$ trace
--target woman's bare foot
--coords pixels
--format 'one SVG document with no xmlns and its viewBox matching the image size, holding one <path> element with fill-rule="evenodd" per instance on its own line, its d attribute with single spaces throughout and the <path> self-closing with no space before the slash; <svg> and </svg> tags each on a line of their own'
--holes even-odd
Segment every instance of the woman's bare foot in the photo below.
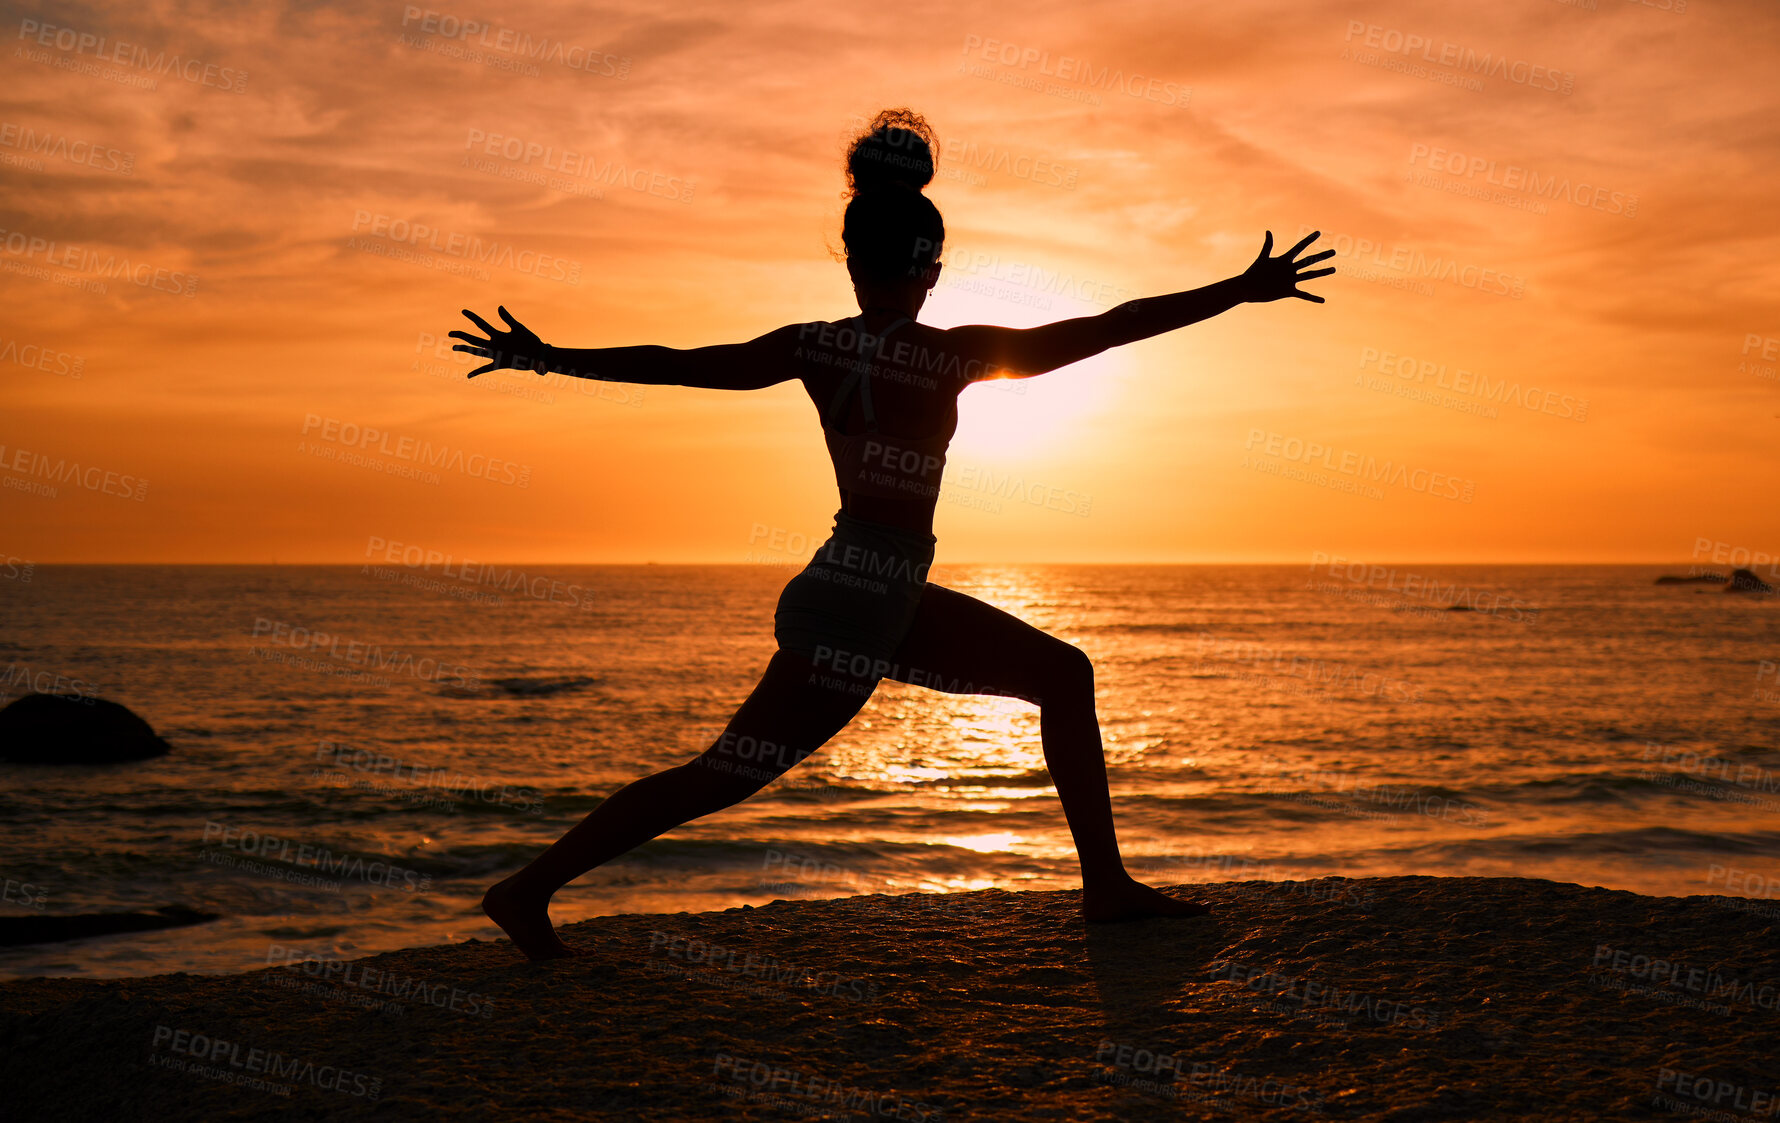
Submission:
<svg viewBox="0 0 1780 1123">
<path fill-rule="evenodd" d="M 481 902 L 486 915 L 503 930 L 517 947 L 533 961 L 575 956 L 581 954 L 561 941 L 548 918 L 548 899 L 527 893 L 510 878 L 490 887 Z"/>
<path fill-rule="evenodd" d="M 1204 915 L 1210 912 L 1208 906 L 1172 897 L 1126 876 L 1122 881 L 1085 886 L 1082 909 L 1085 920 L 1090 923 L 1108 923 L 1162 917 L 1188 917 Z"/>
</svg>

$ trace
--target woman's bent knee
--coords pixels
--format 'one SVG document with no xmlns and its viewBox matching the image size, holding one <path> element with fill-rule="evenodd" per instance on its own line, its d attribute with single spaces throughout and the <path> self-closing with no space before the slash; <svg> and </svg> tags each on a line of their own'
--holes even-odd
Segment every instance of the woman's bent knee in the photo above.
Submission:
<svg viewBox="0 0 1780 1123">
<path fill-rule="evenodd" d="M 1094 676 L 1092 662 L 1088 655 L 1079 648 L 1060 640 L 1047 652 L 1043 701 L 1056 701 L 1065 698 L 1079 698 L 1084 696 L 1092 700 Z"/>
</svg>

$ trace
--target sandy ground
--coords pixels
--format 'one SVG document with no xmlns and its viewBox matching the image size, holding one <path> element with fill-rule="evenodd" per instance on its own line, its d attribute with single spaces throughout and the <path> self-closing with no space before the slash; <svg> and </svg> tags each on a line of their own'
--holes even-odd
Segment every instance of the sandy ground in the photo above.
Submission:
<svg viewBox="0 0 1780 1123">
<path fill-rule="evenodd" d="M 786 902 L 718 913 L 609 916 L 564 930 L 585 958 L 531 966 L 504 941 L 421 948 L 350 962 L 276 967 L 229 977 L 176 975 L 115 981 L 33 980 L 0 986 L 0 1116 L 21 1119 L 644 1119 L 1073 1120 L 1156 1119 L 1574 1120 L 1780 1117 L 1780 953 L 1773 902 L 1661 898 L 1533 880 L 1406 878 L 1187 886 L 1182 892 L 1214 904 L 1212 917 L 1084 929 L 1073 892 L 967 894 Z"/>
</svg>

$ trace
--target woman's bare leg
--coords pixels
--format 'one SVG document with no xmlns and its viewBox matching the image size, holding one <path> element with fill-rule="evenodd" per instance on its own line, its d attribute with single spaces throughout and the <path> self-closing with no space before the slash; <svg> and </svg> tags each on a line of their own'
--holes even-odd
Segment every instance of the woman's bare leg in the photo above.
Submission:
<svg viewBox="0 0 1780 1123">
<path fill-rule="evenodd" d="M 883 677 L 956 693 L 987 694 L 1020 698 L 1040 705 L 1043 751 L 1077 849 L 1082 869 L 1085 919 L 1095 922 L 1204 914 L 1207 907 L 1172 897 L 1138 882 L 1125 872 L 1117 843 L 1100 734 L 1095 710 L 1092 664 L 1079 649 L 977 599 L 931 583 L 926 587 L 913 627 Z"/>
<path fill-rule="evenodd" d="M 671 829 L 744 800 L 816 750 L 853 719 L 875 687 L 876 678 L 861 679 L 824 670 L 819 677 L 809 657 L 782 651 L 775 654 L 758 685 L 711 747 L 688 763 L 650 775 L 621 788 L 522 870 L 491 888 L 483 899 L 484 910 L 532 960 L 576 954 L 556 934 L 546 912 L 551 895 L 578 876 Z"/>
</svg>

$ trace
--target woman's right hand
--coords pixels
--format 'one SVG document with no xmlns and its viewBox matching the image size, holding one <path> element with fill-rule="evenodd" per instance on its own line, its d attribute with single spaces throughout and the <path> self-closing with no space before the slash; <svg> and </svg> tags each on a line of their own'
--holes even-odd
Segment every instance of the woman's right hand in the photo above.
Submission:
<svg viewBox="0 0 1780 1123">
<path fill-rule="evenodd" d="M 1302 259 L 1295 257 L 1320 235 L 1320 231 L 1312 232 L 1284 254 L 1277 257 L 1268 257 L 1273 245 L 1272 233 L 1268 230 L 1259 256 L 1238 279 L 1241 283 L 1245 299 L 1250 302 L 1269 302 L 1287 297 L 1296 297 L 1319 303 L 1325 302 L 1323 297 L 1301 291 L 1296 286 L 1303 281 L 1335 273 L 1334 266 L 1305 272 L 1310 266 L 1334 255 L 1335 250 L 1326 250 Z"/>
<path fill-rule="evenodd" d="M 469 373 L 471 378 L 488 371 L 503 368 L 546 372 L 548 347 L 531 331 L 512 317 L 503 306 L 499 306 L 497 312 L 512 330 L 500 331 L 471 311 L 464 309 L 463 314 L 489 336 L 485 340 L 460 330 L 451 331 L 448 336 L 465 341 L 451 349 L 489 359 L 487 364 Z"/>
</svg>

